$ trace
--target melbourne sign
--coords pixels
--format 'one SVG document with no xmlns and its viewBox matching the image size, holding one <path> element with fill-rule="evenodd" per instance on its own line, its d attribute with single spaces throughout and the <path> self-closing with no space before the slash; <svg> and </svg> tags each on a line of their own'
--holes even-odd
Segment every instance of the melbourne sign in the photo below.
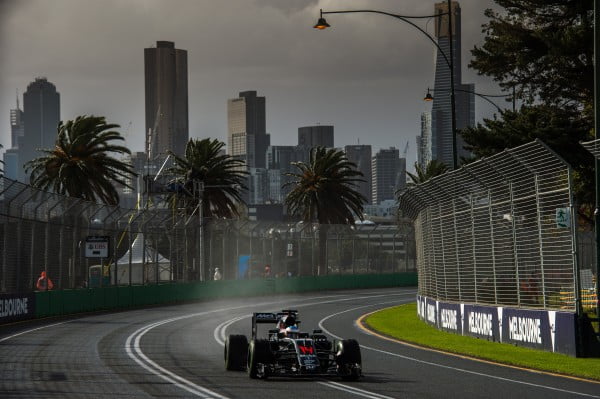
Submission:
<svg viewBox="0 0 600 399">
<path fill-rule="evenodd" d="M 35 314 L 35 296 L 32 292 L 27 294 L 0 294 L 0 324 L 15 321 L 34 318 Z"/>
<path fill-rule="evenodd" d="M 418 295 L 417 299 L 418 317 L 441 330 L 483 339 L 567 354 L 572 356 L 576 356 L 576 317 L 575 313 L 543 310 L 520 309 L 444 302 Z"/>
</svg>

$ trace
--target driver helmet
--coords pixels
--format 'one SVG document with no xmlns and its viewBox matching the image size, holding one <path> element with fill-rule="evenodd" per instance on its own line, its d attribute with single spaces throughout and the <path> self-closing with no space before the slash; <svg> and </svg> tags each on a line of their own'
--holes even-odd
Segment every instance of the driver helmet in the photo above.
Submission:
<svg viewBox="0 0 600 399">
<path fill-rule="evenodd" d="M 296 326 L 290 326 L 285 329 L 285 331 L 286 335 L 290 336 L 291 335 L 297 334 L 299 331 L 298 327 Z"/>
<path fill-rule="evenodd" d="M 292 315 L 288 315 L 284 317 L 283 322 L 286 327 L 295 326 L 296 324 L 296 320 L 294 316 Z"/>
</svg>

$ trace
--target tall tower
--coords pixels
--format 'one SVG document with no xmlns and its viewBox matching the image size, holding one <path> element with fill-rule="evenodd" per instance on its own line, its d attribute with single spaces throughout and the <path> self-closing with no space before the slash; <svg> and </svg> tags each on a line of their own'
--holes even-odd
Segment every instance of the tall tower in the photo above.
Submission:
<svg viewBox="0 0 600 399">
<path fill-rule="evenodd" d="M 453 163 L 453 142 L 451 96 L 451 78 L 450 69 L 441 51 L 443 52 L 450 62 L 450 34 L 448 20 L 448 14 L 435 19 L 435 33 L 440 49 L 436 50 L 437 54 L 436 59 L 434 89 L 434 97 L 431 114 L 432 138 L 431 146 L 432 152 L 432 157 L 452 167 Z M 474 114 L 474 110 L 470 111 L 469 107 L 474 106 L 474 94 L 466 91 L 474 89 L 474 85 L 464 85 L 460 82 L 462 78 L 461 51 L 461 10 L 458 2 L 452 1 L 451 7 L 452 11 L 452 39 L 453 51 L 452 60 L 454 68 L 455 103 L 456 107 L 457 130 L 473 124 L 468 124 L 466 118 L 459 118 L 460 115 Z M 448 2 L 441 2 L 434 5 L 435 14 L 448 13 Z M 457 136 L 457 158 L 468 155 L 464 149 L 462 139 Z"/>
<path fill-rule="evenodd" d="M 382 149 L 373 156 L 372 161 L 372 201 L 375 206 L 386 200 L 394 200 L 396 191 L 404 189 L 406 185 L 406 158 L 400 158 L 400 154 L 398 149 L 392 147 L 388 149 Z"/>
<path fill-rule="evenodd" d="M 421 134 L 417 138 L 417 163 L 421 168 L 425 169 L 427 165 L 432 159 L 432 137 L 431 116 L 431 112 L 423 112 L 421 115 Z"/>
<path fill-rule="evenodd" d="M 363 182 L 357 182 L 357 191 L 361 193 L 366 199 L 366 204 L 371 204 L 372 200 L 372 162 L 372 150 L 371 145 L 349 145 L 344 147 L 347 159 L 357 165 L 357 170 L 363 173 Z"/>
<path fill-rule="evenodd" d="M 157 41 L 155 48 L 144 48 L 145 87 L 146 152 L 152 160 L 156 160 L 158 164 L 166 155 L 166 151 L 171 151 L 180 156 L 184 155 L 189 136 L 188 107 L 188 87 L 187 50 L 176 49 L 173 42 L 165 41 Z"/>
<path fill-rule="evenodd" d="M 29 84 L 27 89 L 23 96 L 24 108 L 22 115 L 23 129 L 23 135 L 15 137 L 17 141 L 16 178 L 21 181 L 28 182 L 28 177 L 24 169 L 25 163 L 42 155 L 37 149 L 48 149 L 53 148 L 57 137 L 57 130 L 60 119 L 60 95 L 56 90 L 55 85 L 47 81 L 46 77 L 39 77 Z"/>
<path fill-rule="evenodd" d="M 236 158 L 243 160 L 248 168 L 266 168 L 266 157 L 267 149 L 270 144 L 270 135 L 266 133 L 266 126 L 265 97 L 258 96 L 256 91 L 239 92 L 239 98 L 229 99 L 227 103 L 228 119 L 228 154 Z"/>
</svg>

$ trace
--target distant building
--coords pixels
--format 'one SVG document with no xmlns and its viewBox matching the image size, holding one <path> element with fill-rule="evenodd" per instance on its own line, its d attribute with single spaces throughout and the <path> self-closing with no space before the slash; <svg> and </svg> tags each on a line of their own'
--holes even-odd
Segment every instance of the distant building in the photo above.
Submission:
<svg viewBox="0 0 600 399">
<path fill-rule="evenodd" d="M 285 184 L 293 180 L 291 177 L 285 174 L 297 171 L 297 169 L 291 164 L 294 162 L 308 162 L 308 153 L 304 148 L 296 146 L 269 146 L 266 153 L 267 168 L 270 170 L 276 170 L 280 177 L 279 180 L 279 192 L 277 196 L 274 186 L 270 189 L 271 195 L 271 199 L 275 201 L 283 202 L 290 191 L 291 191 L 292 187 L 284 187 Z M 269 181 L 271 182 L 276 178 L 272 177 Z"/>
<path fill-rule="evenodd" d="M 319 146 L 329 148 L 334 148 L 334 127 L 329 125 L 318 125 L 314 126 L 298 127 L 298 146 L 310 149 Z"/>
<path fill-rule="evenodd" d="M 157 41 L 156 47 L 144 49 L 145 82 L 145 97 L 146 153 L 150 153 L 150 157 L 155 163 L 160 165 L 166 156 L 168 150 L 180 156 L 184 155 L 186 145 L 189 139 L 188 104 L 188 85 L 187 50 L 176 49 L 174 43 L 169 41 Z"/>
<path fill-rule="evenodd" d="M 18 148 L 18 142 L 20 138 L 24 136 L 24 112 L 20 109 L 18 96 L 17 95 L 16 109 L 10 110 L 11 138 L 11 148 Z"/>
<path fill-rule="evenodd" d="M 405 189 L 406 183 L 406 158 L 400 158 L 398 149 L 392 147 L 388 149 L 382 149 L 373 156 L 372 161 L 372 203 L 375 205 L 380 204 L 382 201 L 395 199 L 395 193 L 399 190 Z"/>
<path fill-rule="evenodd" d="M 15 180 L 18 178 L 19 167 L 18 150 L 19 141 L 23 140 L 24 132 L 24 112 L 20 109 L 18 96 L 17 95 L 16 104 L 16 108 L 10 110 L 11 139 L 11 143 L 4 154 L 3 158 L 4 164 L 3 168 L 5 177 Z"/>
<path fill-rule="evenodd" d="M 50 149 L 54 147 L 57 136 L 57 131 L 60 118 L 60 95 L 56 90 L 55 85 L 47 81 L 46 77 L 39 77 L 29 84 L 27 89 L 23 96 L 24 109 L 22 113 L 17 112 L 14 116 L 19 115 L 22 119 L 22 135 L 14 134 L 18 145 L 10 151 L 7 151 L 9 164 L 7 176 L 12 175 L 19 181 L 28 182 L 30 177 L 25 173 L 24 166 L 27 162 L 43 155 L 38 149 Z"/>
<path fill-rule="evenodd" d="M 370 204 L 372 200 L 372 149 L 370 145 L 349 145 L 344 148 L 348 160 L 356 164 L 358 171 L 362 172 L 364 182 L 358 182 L 356 190 L 366 198 L 366 204 Z"/>
<path fill-rule="evenodd" d="M 270 135 L 266 133 L 265 97 L 258 96 L 256 91 L 239 92 L 239 98 L 229 99 L 227 103 L 228 133 L 228 140 L 227 145 L 229 154 L 237 159 L 243 160 L 248 168 L 266 168 L 266 153 L 267 149 L 270 144 Z"/>
<path fill-rule="evenodd" d="M 431 148 L 432 141 L 431 118 L 431 112 L 423 112 L 421 115 L 421 134 L 416 138 L 417 144 L 417 163 L 421 168 L 425 169 L 427 165 L 432 159 L 432 146 Z"/>
<path fill-rule="evenodd" d="M 448 65 L 442 52 L 450 59 L 450 34 L 448 23 L 448 15 L 435 18 L 435 34 L 439 47 L 437 54 L 435 69 L 434 96 L 431 114 L 432 138 L 431 144 L 432 152 L 432 159 L 436 159 L 453 168 L 453 141 L 451 103 L 451 76 Z M 461 10 L 458 2 L 452 1 L 451 5 L 452 13 L 452 34 L 455 96 L 456 124 L 457 130 L 474 125 L 474 85 L 465 85 L 461 83 L 462 76 L 461 51 Z M 463 147 L 462 137 L 457 136 L 457 158 L 460 163 L 460 157 L 470 155 Z M 434 10 L 436 14 L 448 12 L 448 4 L 444 2 L 434 4 Z"/>
</svg>

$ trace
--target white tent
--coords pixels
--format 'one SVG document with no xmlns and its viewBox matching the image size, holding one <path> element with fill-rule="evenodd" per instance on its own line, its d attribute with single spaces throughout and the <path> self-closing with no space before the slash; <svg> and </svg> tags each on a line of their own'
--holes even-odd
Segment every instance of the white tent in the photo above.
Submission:
<svg viewBox="0 0 600 399">
<path fill-rule="evenodd" d="M 144 234 L 138 233 L 130 248 L 118 261 L 111 264 L 111 268 L 110 284 L 115 284 L 115 280 L 118 285 L 126 285 L 130 284 L 130 276 L 132 284 L 138 284 L 153 283 L 163 281 L 170 281 L 171 277 L 171 265 L 169 260 L 164 257 L 148 244 L 150 243 L 144 240 Z M 94 268 L 100 268 L 100 265 L 90 267 L 91 273 Z"/>
</svg>

